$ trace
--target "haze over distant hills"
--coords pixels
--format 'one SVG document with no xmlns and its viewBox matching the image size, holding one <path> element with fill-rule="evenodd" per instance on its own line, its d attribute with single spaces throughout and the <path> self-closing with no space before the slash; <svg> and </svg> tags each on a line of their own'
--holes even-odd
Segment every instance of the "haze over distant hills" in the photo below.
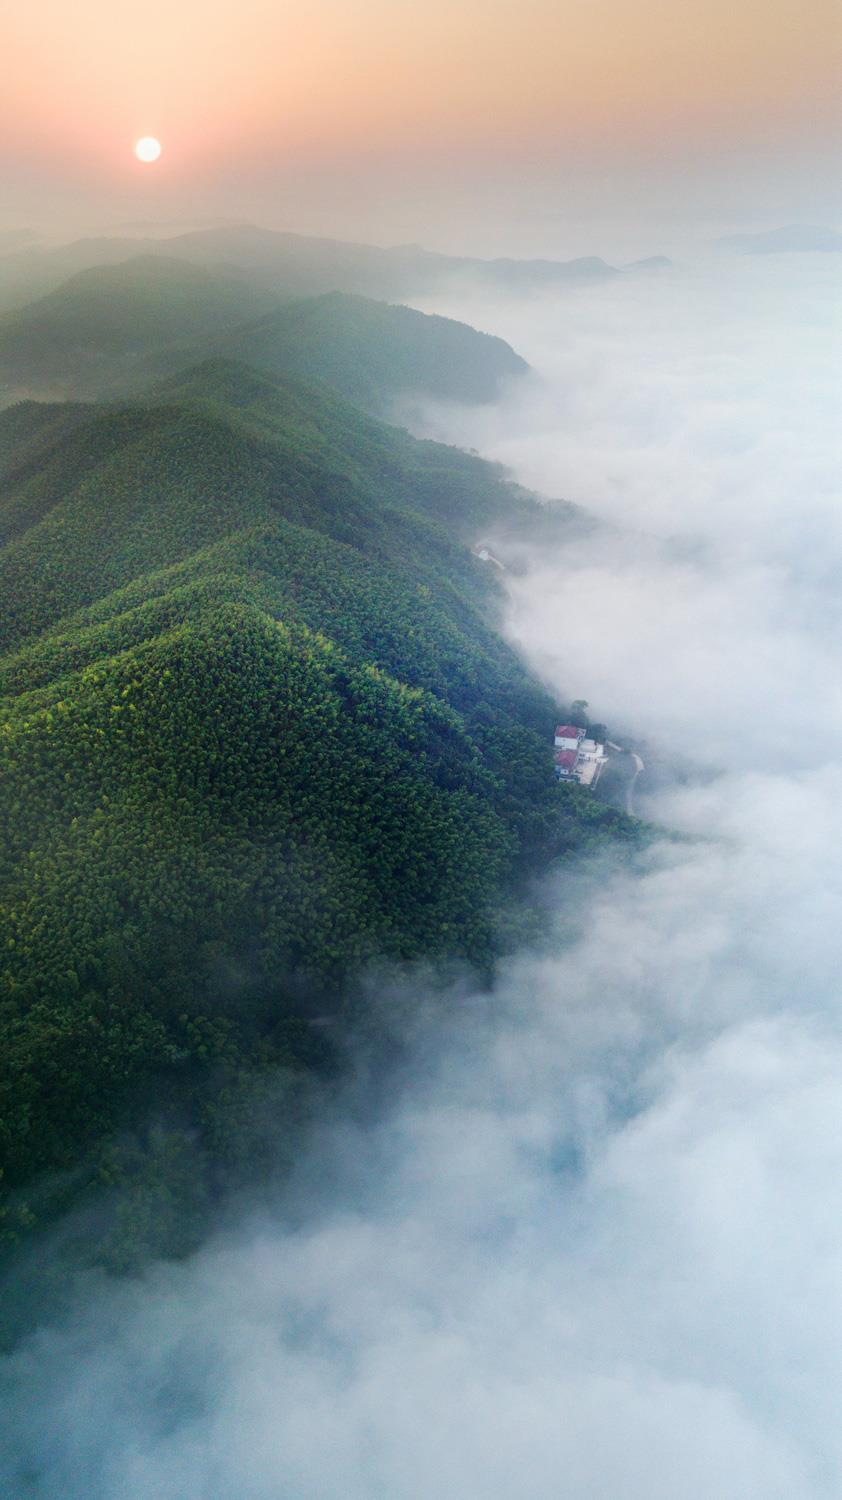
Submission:
<svg viewBox="0 0 842 1500">
<path fill-rule="evenodd" d="M 790 225 L 763 231 L 728 235 L 717 240 L 718 245 L 751 254 L 796 253 L 842 253 L 842 232 L 826 226 L 808 226 Z"/>
<path fill-rule="evenodd" d="M 672 259 L 664 255 L 652 255 L 625 264 L 620 268 L 624 272 L 657 271 L 671 269 L 673 265 Z"/>
<path fill-rule="evenodd" d="M 199 230 L 166 238 L 85 238 L 54 249 L 12 254 L 0 258 L 0 306 L 12 307 L 51 290 L 73 273 L 99 265 L 115 264 L 141 254 L 161 255 L 247 276 L 253 285 L 262 286 L 278 296 L 302 296 L 337 290 L 388 299 L 425 295 L 448 284 L 468 279 L 494 288 L 523 291 L 616 276 L 619 272 L 599 257 L 589 256 L 566 261 L 501 258 L 492 260 L 446 255 L 413 244 L 387 248 L 243 225 Z"/>
</svg>

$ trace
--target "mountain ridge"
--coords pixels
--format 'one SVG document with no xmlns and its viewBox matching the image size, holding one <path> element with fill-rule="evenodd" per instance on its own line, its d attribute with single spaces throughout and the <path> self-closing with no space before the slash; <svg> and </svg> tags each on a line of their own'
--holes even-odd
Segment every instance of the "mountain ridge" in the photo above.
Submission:
<svg viewBox="0 0 842 1500">
<path fill-rule="evenodd" d="M 0 296 L 10 308 L 53 289 L 73 273 L 99 265 L 117 264 L 139 254 L 170 257 L 225 271 L 236 277 L 247 277 L 279 297 L 299 297 L 340 290 L 386 300 L 425 295 L 465 278 L 501 289 L 528 290 L 612 278 L 622 273 L 598 256 L 583 256 L 566 260 L 466 257 L 428 250 L 418 245 L 380 246 L 243 225 L 198 230 L 159 238 L 100 237 L 80 240 L 52 249 L 13 254 L 0 258 Z"/>
<path fill-rule="evenodd" d="M 476 531 L 506 517 L 542 520 L 542 507 L 484 461 L 386 427 L 327 391 L 216 360 L 165 382 L 140 402 L 42 410 L 33 403 L 0 414 L 1 597 L 4 607 L 0 662 L 0 828 L 8 855 L 0 880 L 0 974 L 6 1046 L 0 1081 L 0 1134 L 12 1235 L 49 1214 L 51 1173 L 91 1192 L 104 1171 L 143 1208 L 132 1232 L 109 1218 L 102 1255 L 123 1261 L 153 1244 L 169 1253 L 191 1242 L 190 1214 L 157 1215 L 161 1197 L 185 1207 L 181 1162 L 209 1205 L 234 1160 L 242 1186 L 243 1114 L 258 1112 L 267 1076 L 299 1079 L 326 1064 L 326 1040 L 311 1019 L 356 1004 L 354 981 L 370 965 L 469 963 L 486 975 L 529 916 L 528 885 L 536 870 L 608 840 L 634 845 L 637 826 L 577 787 L 560 787 L 552 776 L 552 728 L 559 710 L 498 634 L 504 600 L 495 575 L 468 550 Z M 150 1095 L 171 1154 L 140 1147 L 137 1135 Z M 558 510 L 556 526 L 577 525 L 574 508 Z"/>
<path fill-rule="evenodd" d="M 734 249 L 746 254 L 809 253 L 842 253 L 842 233 L 832 227 L 817 225 L 787 225 L 768 230 L 738 233 L 721 237 L 715 242 L 719 247 Z"/>
<path fill-rule="evenodd" d="M 435 395 L 466 402 L 494 400 L 506 382 L 526 373 L 528 365 L 503 341 L 453 320 L 339 291 L 282 302 L 267 291 L 208 268 L 173 259 L 143 255 L 112 265 L 79 272 L 51 293 L 0 319 L 0 370 L 10 394 L 112 396 L 140 391 L 156 376 L 211 356 L 233 357 L 276 373 L 321 380 L 362 405 L 381 410 L 400 395 Z"/>
</svg>

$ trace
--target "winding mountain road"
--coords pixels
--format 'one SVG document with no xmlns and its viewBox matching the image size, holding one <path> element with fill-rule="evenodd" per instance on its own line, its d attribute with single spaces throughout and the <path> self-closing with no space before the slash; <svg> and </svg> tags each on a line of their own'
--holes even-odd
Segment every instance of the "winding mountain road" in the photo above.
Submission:
<svg viewBox="0 0 842 1500">
<path fill-rule="evenodd" d="M 645 769 L 645 764 L 641 756 L 636 751 L 628 751 L 615 743 L 607 741 L 607 748 L 622 754 L 630 754 L 636 767 L 633 775 L 626 784 L 625 794 L 627 814 L 632 817 L 636 816 L 634 804 L 634 799 L 636 784 L 640 775 Z"/>
<path fill-rule="evenodd" d="M 636 784 L 639 776 L 645 769 L 645 763 L 639 754 L 632 750 L 631 754 L 635 764 L 635 771 L 626 788 L 626 809 L 629 816 L 636 816 L 634 805 L 634 799 Z"/>
</svg>

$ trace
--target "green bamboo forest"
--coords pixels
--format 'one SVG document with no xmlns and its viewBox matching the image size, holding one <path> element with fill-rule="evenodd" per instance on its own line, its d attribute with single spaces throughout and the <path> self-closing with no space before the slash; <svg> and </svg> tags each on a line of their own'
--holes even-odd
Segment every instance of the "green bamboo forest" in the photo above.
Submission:
<svg viewBox="0 0 842 1500">
<path fill-rule="evenodd" d="M 343 1069 L 344 1036 L 362 1017 L 366 974 L 462 964 L 490 983 L 496 962 L 534 922 L 529 883 L 554 861 L 641 836 L 638 825 L 578 786 L 558 786 L 552 775 L 552 731 L 559 709 L 499 634 L 505 598 L 498 574 L 471 551 L 486 532 L 564 536 L 581 518 L 562 504 L 549 511 L 488 462 L 386 425 L 342 397 L 350 365 L 334 380 L 325 363 L 312 383 L 217 354 L 116 401 L 16 401 L 0 413 L 0 738 L 2 746 L 0 925 L 3 1055 L 0 1091 L 4 1243 L 9 1250 L 43 1232 L 67 1206 L 97 1207 L 94 1258 L 121 1269 L 145 1253 L 179 1253 L 195 1244 L 220 1196 L 260 1174 L 268 1120 L 294 1151 L 296 1120 Z M 332 311 L 329 297 L 318 305 L 319 326 Z M 343 349 L 351 335 L 341 298 Z"/>
</svg>

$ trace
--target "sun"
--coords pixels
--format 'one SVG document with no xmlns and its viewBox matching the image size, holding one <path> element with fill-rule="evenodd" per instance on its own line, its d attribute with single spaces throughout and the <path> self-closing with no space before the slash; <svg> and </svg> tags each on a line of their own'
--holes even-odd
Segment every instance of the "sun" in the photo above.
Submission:
<svg viewBox="0 0 842 1500">
<path fill-rule="evenodd" d="M 137 159 L 141 162 L 147 164 L 157 161 L 161 154 L 161 144 L 155 137 L 147 136 L 141 138 L 135 143 L 134 152 Z"/>
</svg>

